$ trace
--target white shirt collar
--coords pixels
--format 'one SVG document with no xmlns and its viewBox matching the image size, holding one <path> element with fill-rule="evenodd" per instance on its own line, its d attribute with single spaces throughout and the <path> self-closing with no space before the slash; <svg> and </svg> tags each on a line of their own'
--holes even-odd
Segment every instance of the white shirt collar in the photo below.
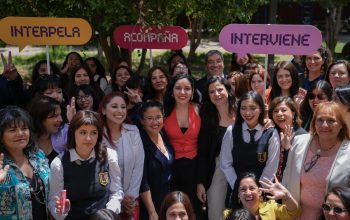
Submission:
<svg viewBox="0 0 350 220">
<path fill-rule="evenodd" d="M 265 129 L 264 128 L 259 122 L 254 128 L 250 129 L 245 121 L 244 123 L 243 121 L 242 128 L 245 132 L 245 130 L 249 130 L 256 129 L 258 131 Z"/>
<path fill-rule="evenodd" d="M 70 162 L 73 162 L 78 160 L 81 161 L 86 161 L 96 157 L 95 153 L 95 149 L 94 151 L 93 149 L 89 156 L 86 160 L 83 159 L 79 156 L 74 148 L 70 149 L 69 148 L 70 156 Z"/>
</svg>

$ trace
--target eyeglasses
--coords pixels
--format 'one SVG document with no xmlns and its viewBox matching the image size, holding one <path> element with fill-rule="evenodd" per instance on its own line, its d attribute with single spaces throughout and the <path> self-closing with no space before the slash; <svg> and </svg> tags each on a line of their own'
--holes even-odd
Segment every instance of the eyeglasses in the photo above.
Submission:
<svg viewBox="0 0 350 220">
<path fill-rule="evenodd" d="M 90 95 L 83 95 L 85 96 L 81 96 L 77 97 L 77 101 L 82 102 L 83 100 L 87 100 L 92 96 Z"/>
<path fill-rule="evenodd" d="M 336 215 L 341 215 L 342 213 L 347 211 L 347 209 L 345 209 L 338 207 L 334 207 L 325 203 L 323 205 L 322 203 L 322 208 L 324 212 L 330 212 L 332 209 L 333 211 Z"/>
<path fill-rule="evenodd" d="M 147 117 L 144 119 L 148 122 L 151 122 L 156 121 L 157 122 L 161 122 L 163 118 L 163 116 L 159 116 L 155 117 Z"/>
<path fill-rule="evenodd" d="M 307 172 L 308 172 L 315 166 L 317 162 L 320 157 L 320 151 L 319 148 L 314 156 L 313 156 L 309 162 L 305 163 L 304 167 L 304 171 Z"/>
<path fill-rule="evenodd" d="M 328 119 L 316 118 L 315 124 L 316 123 L 318 125 L 323 125 L 326 121 L 326 124 L 331 126 L 336 124 L 337 122 L 336 120 L 332 119 Z"/>
<path fill-rule="evenodd" d="M 40 79 L 45 81 L 54 80 L 60 80 L 60 76 L 56 74 L 42 74 L 44 75 L 39 75 L 39 77 Z"/>
<path fill-rule="evenodd" d="M 317 97 L 318 100 L 324 100 L 328 98 L 324 95 L 322 94 L 316 94 L 316 95 L 312 93 L 310 93 L 308 98 L 310 99 L 308 100 L 313 100 Z"/>
</svg>

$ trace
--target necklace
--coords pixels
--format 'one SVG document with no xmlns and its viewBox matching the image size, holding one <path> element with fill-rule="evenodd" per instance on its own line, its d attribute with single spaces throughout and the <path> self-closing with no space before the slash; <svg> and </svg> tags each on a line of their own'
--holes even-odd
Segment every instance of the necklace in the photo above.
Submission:
<svg viewBox="0 0 350 220">
<path fill-rule="evenodd" d="M 329 151 L 335 147 L 338 143 L 338 140 L 336 140 L 335 144 L 330 146 L 331 147 L 329 147 L 325 149 L 322 148 L 320 143 L 319 136 L 317 139 L 320 151 L 325 152 Z"/>
</svg>

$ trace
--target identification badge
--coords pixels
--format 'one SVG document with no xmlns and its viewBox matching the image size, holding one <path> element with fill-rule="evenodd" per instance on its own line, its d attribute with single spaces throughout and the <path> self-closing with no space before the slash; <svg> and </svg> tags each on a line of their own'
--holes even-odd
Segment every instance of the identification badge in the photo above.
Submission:
<svg viewBox="0 0 350 220">
<path fill-rule="evenodd" d="M 267 157 L 267 153 L 265 152 L 260 152 L 262 153 L 258 153 L 258 160 L 261 164 L 262 163 L 266 162 Z"/>
<path fill-rule="evenodd" d="M 106 186 L 108 184 L 109 180 L 108 172 L 101 172 L 103 173 L 99 173 L 99 177 L 100 183 L 102 186 Z"/>
</svg>

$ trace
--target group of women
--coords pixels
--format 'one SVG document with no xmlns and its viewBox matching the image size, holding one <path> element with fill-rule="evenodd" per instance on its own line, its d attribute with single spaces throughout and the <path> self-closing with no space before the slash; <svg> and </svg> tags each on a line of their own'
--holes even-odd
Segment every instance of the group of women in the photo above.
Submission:
<svg viewBox="0 0 350 220">
<path fill-rule="evenodd" d="M 162 67 L 152 67 L 145 78 L 134 76 L 126 62 L 121 62 L 111 74 L 111 84 L 107 82 L 103 67 L 97 59 L 90 58 L 83 61 L 77 52 L 69 53 L 61 70 L 51 67 L 52 73 L 47 73 L 46 62 L 36 65 L 37 70 L 33 71 L 33 85 L 30 91 L 33 97 L 25 110 L 18 107 L 10 106 L 0 110 L 0 193 L 3 200 L 0 204 L 0 215 L 7 219 L 46 219 L 51 216 L 57 219 L 86 219 L 107 208 L 118 214 L 121 219 L 208 219 L 212 220 L 222 219 L 225 207 L 234 210 L 242 208 L 249 212 L 231 212 L 231 216 L 250 216 L 255 219 L 331 219 L 336 216 L 340 219 L 350 219 L 349 208 L 349 184 L 350 168 L 347 162 L 350 156 L 350 86 L 350 65 L 348 61 L 342 60 L 331 63 L 327 53 L 322 47 L 314 55 L 304 56 L 301 66 L 305 68 L 304 84 L 300 85 L 299 74 L 294 64 L 284 61 L 277 64 L 271 81 L 265 86 L 263 78 L 268 75 L 263 66 L 253 61 L 251 55 L 235 60 L 231 73 L 225 78 L 221 74 L 208 77 L 204 88 L 198 91 L 185 58 L 181 53 L 174 53 L 169 61 L 170 77 Z M 223 66 L 222 53 L 212 50 L 209 54 L 220 58 Z"/>
</svg>

